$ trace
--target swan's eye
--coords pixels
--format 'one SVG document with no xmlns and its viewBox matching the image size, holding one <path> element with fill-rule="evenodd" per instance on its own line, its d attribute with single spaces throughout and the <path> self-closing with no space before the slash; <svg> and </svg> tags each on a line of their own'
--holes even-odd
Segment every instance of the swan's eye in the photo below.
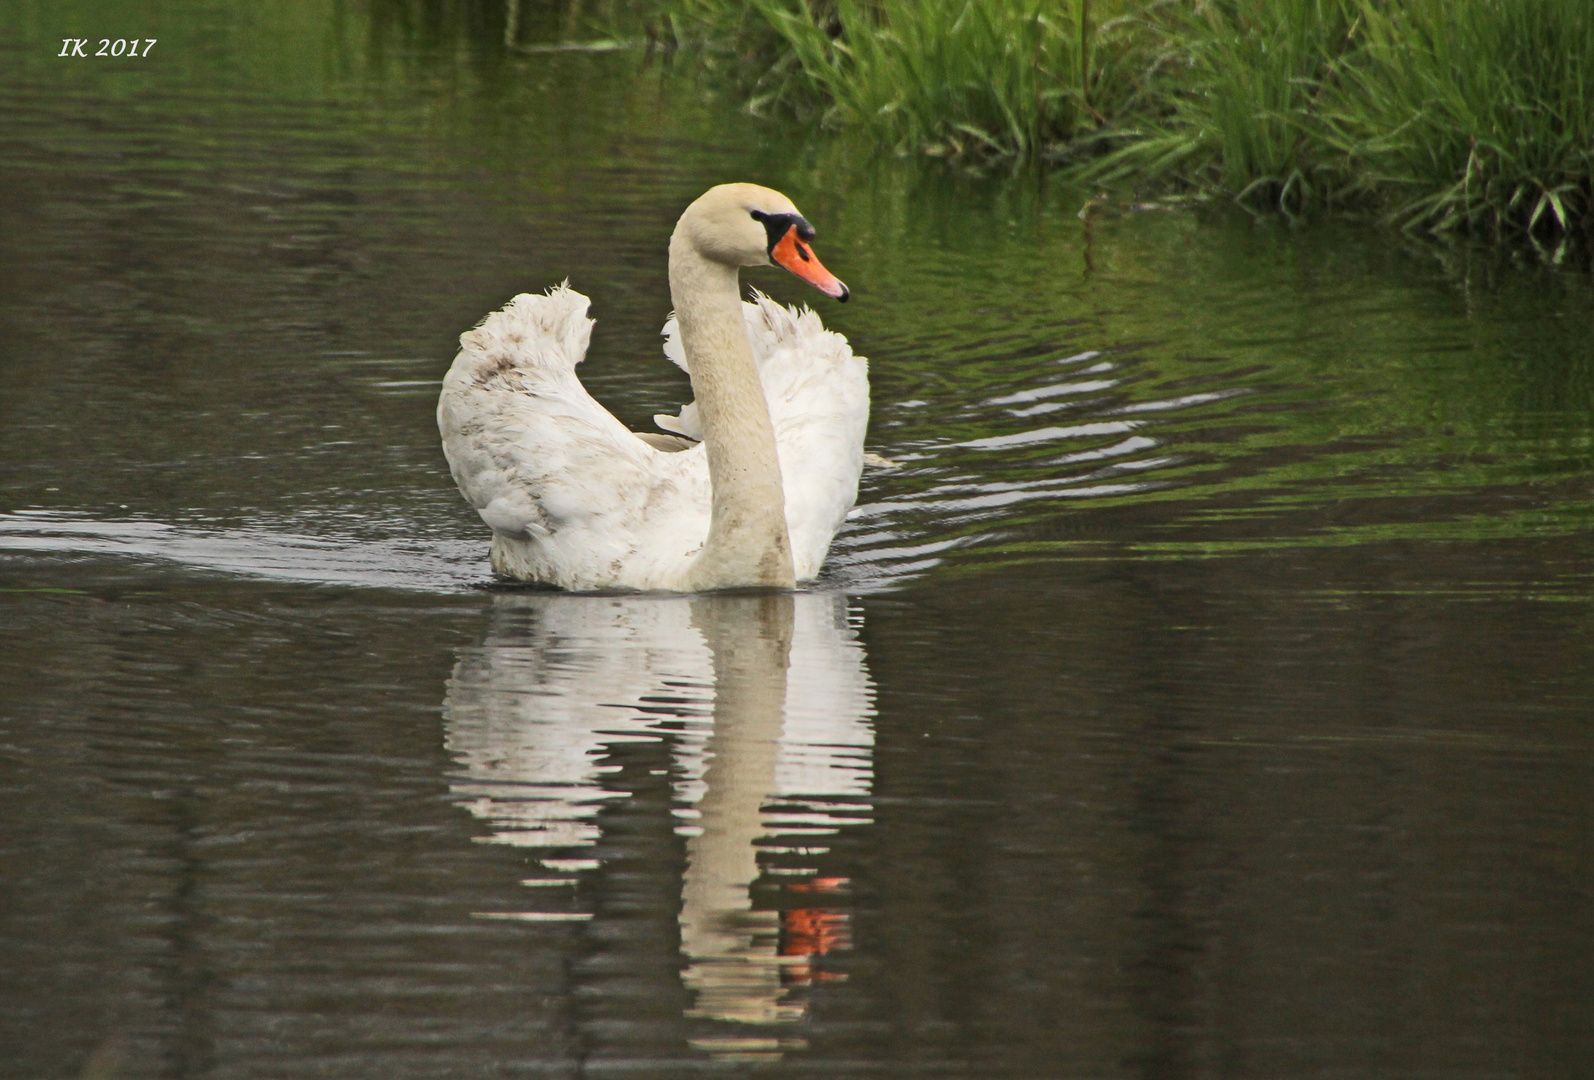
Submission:
<svg viewBox="0 0 1594 1080">
<path fill-rule="evenodd" d="M 814 230 L 801 215 L 794 213 L 769 213 L 753 210 L 750 216 L 764 226 L 768 242 L 768 251 L 773 252 L 777 244 L 795 228 L 797 240 L 810 241 L 814 238 Z"/>
</svg>

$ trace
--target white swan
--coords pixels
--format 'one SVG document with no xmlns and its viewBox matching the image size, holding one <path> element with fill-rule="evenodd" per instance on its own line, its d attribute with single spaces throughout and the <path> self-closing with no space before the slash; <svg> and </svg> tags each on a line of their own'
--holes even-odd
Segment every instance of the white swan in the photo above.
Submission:
<svg viewBox="0 0 1594 1080">
<path fill-rule="evenodd" d="M 665 354 L 689 373 L 696 400 L 677 415 L 654 418 L 677 436 L 631 432 L 587 393 L 574 373 L 590 341 L 589 299 L 561 285 L 542 295 L 522 294 L 461 337 L 461 349 L 443 383 L 437 418 L 452 476 L 492 531 L 491 564 L 499 574 L 576 590 L 618 589 L 692 591 L 737 587 L 788 587 L 817 575 L 833 535 L 856 498 L 868 412 L 867 366 L 839 334 L 825 330 L 814 312 L 783 307 L 764 297 L 741 301 L 738 268 L 779 263 L 838 300 L 847 300 L 847 287 L 822 267 L 807 244 L 814 232 L 785 195 L 754 184 L 713 187 L 686 208 L 670 240 L 669 271 L 675 315 L 665 327 Z"/>
</svg>

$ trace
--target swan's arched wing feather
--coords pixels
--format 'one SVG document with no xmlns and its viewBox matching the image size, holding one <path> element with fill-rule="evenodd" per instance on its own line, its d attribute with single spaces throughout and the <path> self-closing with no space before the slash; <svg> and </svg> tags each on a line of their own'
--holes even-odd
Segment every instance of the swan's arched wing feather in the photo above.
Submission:
<svg viewBox="0 0 1594 1080">
<path fill-rule="evenodd" d="M 445 380 L 439 406 L 439 424 L 451 470 L 463 494 L 497 532 L 513 536 L 546 535 L 559 518 L 559 479 L 582 459 L 616 452 L 604 446 L 611 416 L 587 394 L 573 374 L 589 343 L 592 321 L 586 317 L 588 298 L 561 285 L 544 296 L 522 294 L 460 338 L 461 350 Z"/>
<path fill-rule="evenodd" d="M 774 425 L 781 463 L 788 522 L 798 579 L 816 576 L 832 538 L 856 500 L 869 410 L 867 360 L 854 355 L 845 336 L 826 329 L 813 309 L 783 306 L 754 289 L 754 301 L 743 304 L 747 330 Z"/>
<path fill-rule="evenodd" d="M 831 539 L 855 501 L 870 406 L 866 359 L 854 355 L 845 336 L 826 329 L 812 308 L 783 306 L 755 289 L 752 300 L 742 304 L 746 328 L 775 429 L 796 573 L 800 581 L 817 575 Z M 678 416 L 660 415 L 653 417 L 660 428 L 696 439 L 702 439 L 695 401 L 684 406 Z M 663 327 L 665 356 L 690 374 L 676 319 L 672 317 Z"/>
<path fill-rule="evenodd" d="M 562 285 L 541 296 L 523 293 L 461 338 L 461 350 L 445 380 L 437 414 L 445 452 L 460 490 L 497 534 L 513 539 L 533 541 L 547 564 L 560 570 L 546 581 L 577 574 L 604 577 L 603 567 L 618 567 L 656 539 L 659 530 L 688 528 L 674 519 L 702 517 L 706 533 L 707 497 L 706 463 L 688 460 L 688 453 L 665 454 L 647 445 L 590 396 L 574 373 L 590 339 L 589 299 Z"/>
</svg>

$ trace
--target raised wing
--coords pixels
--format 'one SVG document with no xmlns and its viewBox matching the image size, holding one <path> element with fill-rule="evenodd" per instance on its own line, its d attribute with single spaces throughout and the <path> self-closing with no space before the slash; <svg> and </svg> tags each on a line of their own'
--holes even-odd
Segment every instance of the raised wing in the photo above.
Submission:
<svg viewBox="0 0 1594 1080">
<path fill-rule="evenodd" d="M 834 534 L 855 502 L 869 412 L 867 361 L 854 355 L 844 335 L 825 329 L 819 316 L 808 307 L 796 308 L 780 304 L 754 289 L 753 300 L 742 303 L 746 327 L 775 430 L 797 579 L 816 577 Z M 678 416 L 659 415 L 654 418 L 662 429 L 700 440 L 695 401 L 685 406 Z M 684 371 L 690 371 L 673 317 L 664 325 L 665 355 Z"/>
<path fill-rule="evenodd" d="M 586 352 L 592 327 L 588 298 L 562 284 L 544 295 L 522 294 L 461 337 L 461 350 L 444 382 L 437 415 L 445 453 L 460 491 L 498 536 L 529 543 L 530 558 L 549 569 L 538 578 L 560 584 L 624 578 L 623 568 L 664 549 L 689 549 L 706 535 L 709 503 L 707 470 L 701 453 L 665 453 L 642 441 L 588 394 L 574 372 Z"/>
</svg>

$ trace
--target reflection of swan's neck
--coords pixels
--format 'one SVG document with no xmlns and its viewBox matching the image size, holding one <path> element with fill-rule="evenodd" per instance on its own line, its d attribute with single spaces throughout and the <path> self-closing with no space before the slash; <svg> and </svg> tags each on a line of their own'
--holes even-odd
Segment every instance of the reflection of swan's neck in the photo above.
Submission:
<svg viewBox="0 0 1594 1080">
<path fill-rule="evenodd" d="M 684 227 L 678 227 L 671 239 L 669 265 L 671 291 L 700 420 L 713 491 L 711 524 L 704 548 L 690 569 L 686 586 L 694 590 L 733 586 L 792 587 L 795 579 L 785 512 L 785 503 L 773 427 L 744 324 L 736 267 L 705 257 Z"/>
<path fill-rule="evenodd" d="M 688 842 L 688 867 L 683 881 L 681 927 L 683 952 L 694 961 L 685 978 L 698 993 L 695 1014 L 754 1023 L 786 1018 L 778 1004 L 781 991 L 774 915 L 755 920 L 749 890 L 758 873 L 756 840 L 765 832 L 760 810 L 775 788 L 776 755 L 784 719 L 794 605 L 789 594 L 748 597 L 719 597 L 693 602 L 693 620 L 702 631 L 713 653 L 715 696 L 704 795 L 699 805 L 701 832 Z"/>
</svg>

